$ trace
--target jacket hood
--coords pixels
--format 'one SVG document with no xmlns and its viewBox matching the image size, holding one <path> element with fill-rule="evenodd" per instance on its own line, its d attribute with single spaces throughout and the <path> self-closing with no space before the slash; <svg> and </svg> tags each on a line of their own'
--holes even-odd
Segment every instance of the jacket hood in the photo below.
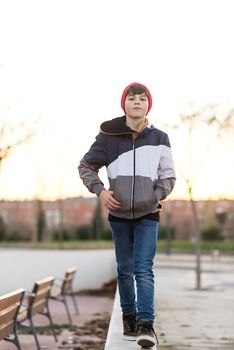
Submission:
<svg viewBox="0 0 234 350">
<path fill-rule="evenodd" d="M 124 115 L 125 116 L 114 118 L 114 119 L 103 122 L 100 127 L 100 131 L 105 134 L 112 135 L 132 135 L 133 133 L 137 134 L 138 132 L 132 129 L 126 125 L 126 116 Z M 152 126 L 151 124 L 151 129 L 156 129 Z M 142 131 L 144 132 L 146 128 Z"/>
</svg>

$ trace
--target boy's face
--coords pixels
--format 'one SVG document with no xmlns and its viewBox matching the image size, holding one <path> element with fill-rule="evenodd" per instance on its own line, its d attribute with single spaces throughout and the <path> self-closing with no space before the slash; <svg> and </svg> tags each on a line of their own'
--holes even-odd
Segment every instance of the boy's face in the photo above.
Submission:
<svg viewBox="0 0 234 350">
<path fill-rule="evenodd" d="M 145 93 L 141 93 L 143 94 L 138 94 L 132 95 L 128 94 L 126 97 L 125 102 L 125 107 L 126 115 L 132 118 L 137 119 L 143 118 L 146 116 L 148 109 L 149 104 L 147 96 Z"/>
</svg>

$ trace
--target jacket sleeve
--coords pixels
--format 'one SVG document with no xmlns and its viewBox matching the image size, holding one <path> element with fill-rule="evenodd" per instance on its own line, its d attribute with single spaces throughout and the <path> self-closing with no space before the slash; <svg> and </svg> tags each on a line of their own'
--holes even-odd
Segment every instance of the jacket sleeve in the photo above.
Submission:
<svg viewBox="0 0 234 350">
<path fill-rule="evenodd" d="M 80 177 L 85 185 L 91 193 L 95 193 L 98 196 L 100 192 L 104 189 L 104 184 L 100 179 L 98 175 L 99 170 L 101 167 L 106 165 L 106 153 L 105 149 L 106 149 L 103 138 L 103 134 L 99 134 L 96 138 L 96 140 L 91 146 L 88 152 L 84 156 L 81 160 L 78 169 Z"/>
<path fill-rule="evenodd" d="M 165 145 L 162 145 L 162 150 L 158 170 L 157 168 L 158 176 L 158 181 L 156 182 L 155 191 L 156 195 L 159 200 L 162 200 L 166 198 L 172 191 L 174 187 L 176 179 L 176 177 L 172 155 L 169 139 L 167 134 L 165 134 Z"/>
</svg>

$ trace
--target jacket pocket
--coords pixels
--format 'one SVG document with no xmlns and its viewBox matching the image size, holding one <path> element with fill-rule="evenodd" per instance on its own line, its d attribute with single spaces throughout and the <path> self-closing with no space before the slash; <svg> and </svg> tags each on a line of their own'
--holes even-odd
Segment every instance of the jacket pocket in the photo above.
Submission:
<svg viewBox="0 0 234 350">
<path fill-rule="evenodd" d="M 129 216 L 131 212 L 131 201 L 132 181 L 132 177 L 124 176 L 118 176 L 115 180 L 111 180 L 110 187 L 110 191 L 111 189 L 114 193 L 114 198 L 121 203 L 121 208 L 114 211 L 112 212 L 117 214 L 120 213 L 125 214 L 123 215 L 129 217 Z"/>
<path fill-rule="evenodd" d="M 135 181 L 134 202 L 134 210 L 136 214 L 139 213 L 148 213 L 152 211 L 157 206 L 159 202 L 157 197 L 154 191 L 153 184 L 152 180 L 150 178 L 142 177 L 136 177 Z"/>
</svg>

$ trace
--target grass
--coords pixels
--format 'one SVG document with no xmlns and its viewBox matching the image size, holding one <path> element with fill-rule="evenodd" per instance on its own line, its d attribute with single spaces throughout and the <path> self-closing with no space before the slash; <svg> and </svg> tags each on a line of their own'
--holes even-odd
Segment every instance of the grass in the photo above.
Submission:
<svg viewBox="0 0 234 350">
<path fill-rule="evenodd" d="M 221 254 L 234 255 L 234 242 L 214 241 L 202 241 L 201 244 L 201 249 L 203 254 L 209 254 L 214 250 L 219 250 Z M 195 252 L 195 243 L 189 241 L 173 240 L 171 243 L 171 252 L 174 253 L 181 253 L 194 254 Z M 158 251 L 161 252 L 165 252 L 166 250 L 166 241 L 164 240 L 159 240 L 158 247 Z"/>
<path fill-rule="evenodd" d="M 0 248 L 7 248 L 42 249 L 113 249 L 114 247 L 113 242 L 108 240 L 102 240 L 98 241 L 94 240 L 76 240 L 72 241 L 63 241 L 62 245 L 55 241 L 29 242 L 0 242 Z M 203 241 L 201 246 L 203 254 L 207 254 L 211 253 L 215 249 L 219 250 L 223 254 L 234 255 L 234 242 L 214 241 Z M 173 240 L 171 243 L 171 253 L 180 253 L 195 254 L 195 244 L 189 241 Z M 166 240 L 158 240 L 158 252 L 166 252 Z"/>
<path fill-rule="evenodd" d="M 111 249 L 114 247 L 112 241 L 104 240 L 96 241 L 98 240 L 71 240 L 69 241 L 63 241 L 62 244 L 56 241 L 52 241 L 30 242 L 23 241 L 17 242 L 9 241 L 0 242 L 0 248 L 14 248 L 35 249 Z"/>
<path fill-rule="evenodd" d="M 37 326 L 36 329 L 38 334 L 43 335 L 53 335 L 51 329 L 52 328 L 48 325 L 44 326 Z M 70 324 L 54 324 L 55 333 L 58 335 L 60 335 L 63 330 L 66 329 L 70 330 L 70 329 L 74 327 Z M 28 327 L 19 327 L 18 332 L 20 334 L 32 334 L 32 332 L 30 328 Z"/>
</svg>

